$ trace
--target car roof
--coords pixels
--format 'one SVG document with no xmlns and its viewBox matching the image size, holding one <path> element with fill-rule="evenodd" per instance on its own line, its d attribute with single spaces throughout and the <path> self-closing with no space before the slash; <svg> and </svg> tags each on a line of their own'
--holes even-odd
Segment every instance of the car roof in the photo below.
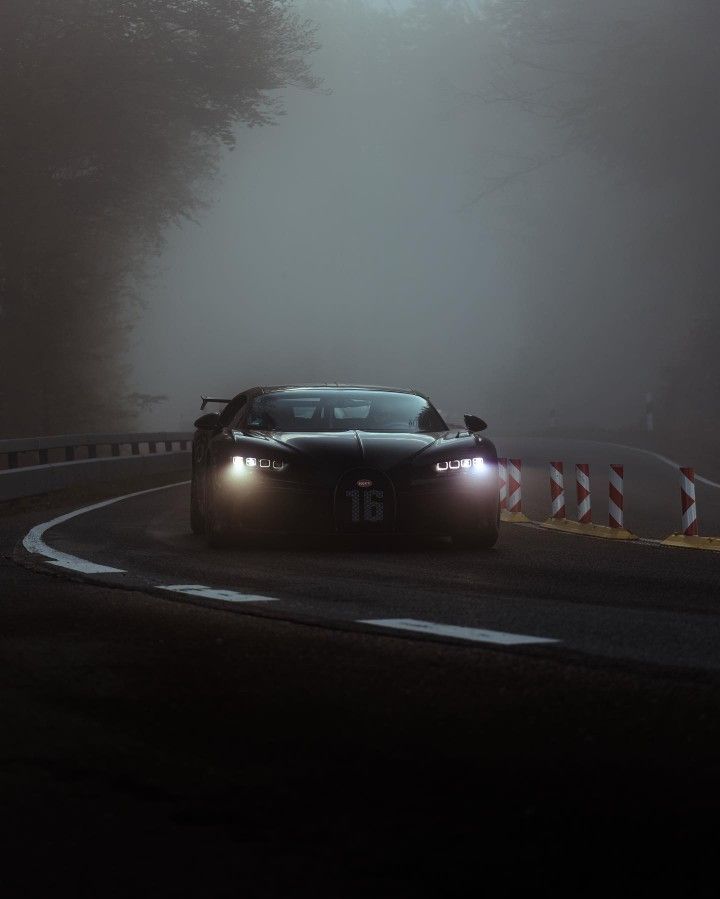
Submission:
<svg viewBox="0 0 720 899">
<path fill-rule="evenodd" d="M 413 389 L 392 387 L 377 385 L 355 384 L 351 384 L 332 382 L 324 383 L 292 384 L 283 385 L 265 386 L 253 388 L 259 392 L 268 393 L 292 390 L 309 389 L 357 390 L 366 390 L 410 394 L 424 397 L 425 395 Z"/>
<path fill-rule="evenodd" d="M 297 390 L 317 389 L 346 390 L 364 390 L 397 393 L 419 396 L 429 402 L 429 397 L 425 394 L 413 389 L 375 385 L 341 384 L 337 382 L 326 382 L 324 383 L 290 384 L 285 385 L 263 386 L 258 385 L 244 389 L 229 399 L 223 399 L 211 398 L 203 395 L 201 409 L 205 408 L 206 402 L 223 403 L 226 408 L 241 399 L 247 400 L 258 395 Z"/>
</svg>

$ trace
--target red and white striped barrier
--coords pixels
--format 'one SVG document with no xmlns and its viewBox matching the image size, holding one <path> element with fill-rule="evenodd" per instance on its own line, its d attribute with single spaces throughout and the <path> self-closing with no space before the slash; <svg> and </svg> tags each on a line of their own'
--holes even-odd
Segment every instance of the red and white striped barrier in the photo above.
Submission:
<svg viewBox="0 0 720 899">
<path fill-rule="evenodd" d="M 623 529 L 624 527 L 624 465 L 611 464 L 609 474 L 609 524 L 610 528 Z"/>
<path fill-rule="evenodd" d="M 687 467 L 679 468 L 681 495 L 682 521 L 682 534 L 672 534 L 661 542 L 666 545 L 715 551 L 720 553 L 720 537 L 708 537 L 700 536 L 697 512 L 695 488 L 695 472 L 693 468 Z"/>
<path fill-rule="evenodd" d="M 684 536 L 689 537 L 696 537 L 699 533 L 696 504 L 695 487 L 695 473 L 693 468 L 681 467 L 680 472 L 681 501 L 682 509 L 682 531 Z"/>
<path fill-rule="evenodd" d="M 507 510 L 508 489 L 507 460 L 506 458 L 498 458 L 498 468 L 499 490 L 500 508 L 502 512 Z"/>
<path fill-rule="evenodd" d="M 509 514 L 514 515 L 520 515 L 522 512 L 522 499 L 521 480 L 522 462 L 518 459 L 507 459 L 507 466 L 508 493 L 507 502 L 507 509 Z"/>
<path fill-rule="evenodd" d="M 566 517 L 566 509 L 564 487 L 564 481 L 563 462 L 559 461 L 550 462 L 550 481 L 551 503 L 551 518 L 558 520 L 564 520 Z"/>
<path fill-rule="evenodd" d="M 590 465 L 577 463 L 576 466 L 576 481 L 577 513 L 578 523 L 583 524 L 590 524 L 592 521 L 590 487 Z"/>
</svg>

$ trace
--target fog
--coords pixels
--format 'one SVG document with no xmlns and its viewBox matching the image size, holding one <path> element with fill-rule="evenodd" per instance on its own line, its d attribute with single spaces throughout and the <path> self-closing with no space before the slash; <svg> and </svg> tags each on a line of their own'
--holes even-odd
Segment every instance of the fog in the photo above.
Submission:
<svg viewBox="0 0 720 899">
<path fill-rule="evenodd" d="M 668 359 L 678 355 L 688 321 L 644 241 L 667 210 L 667 195 L 609 166 L 569 134 L 567 128 L 536 99 L 551 85 L 561 98 L 568 85 L 546 80 L 509 58 L 507 38 L 494 21 L 466 3 L 407 4 L 417 12 L 413 20 L 401 4 L 313 3 L 300 6 L 318 24 L 321 47 L 311 65 L 324 84 L 317 90 L 288 89 L 279 95 L 287 112 L 272 126 L 238 130 L 236 150 L 223 156 L 219 178 L 195 221 L 168 229 L 165 248 L 144 289 L 145 307 L 137 324 L 130 357 L 134 390 L 168 395 L 168 401 L 145 413 L 141 426 L 186 427 L 194 417 L 200 393 L 230 395 L 255 383 L 338 381 L 415 387 L 430 394 L 443 411 L 480 413 L 497 431 L 545 429 L 553 409 L 561 426 L 620 428 L 641 423 L 646 392 L 662 393 Z"/>
</svg>

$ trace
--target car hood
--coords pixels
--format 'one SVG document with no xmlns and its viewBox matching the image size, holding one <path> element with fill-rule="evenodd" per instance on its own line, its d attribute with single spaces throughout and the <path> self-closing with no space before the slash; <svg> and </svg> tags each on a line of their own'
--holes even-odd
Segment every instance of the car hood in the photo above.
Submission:
<svg viewBox="0 0 720 899">
<path fill-rule="evenodd" d="M 454 435 L 450 438 L 447 432 L 423 434 L 370 432 L 352 430 L 332 433 L 302 432 L 254 432 L 236 433 L 236 440 L 244 436 L 260 437 L 267 441 L 294 451 L 317 463 L 333 463 L 348 467 L 352 466 L 377 468 L 383 470 L 391 469 L 396 465 L 410 460 L 432 448 L 447 442 L 458 443 Z"/>
</svg>

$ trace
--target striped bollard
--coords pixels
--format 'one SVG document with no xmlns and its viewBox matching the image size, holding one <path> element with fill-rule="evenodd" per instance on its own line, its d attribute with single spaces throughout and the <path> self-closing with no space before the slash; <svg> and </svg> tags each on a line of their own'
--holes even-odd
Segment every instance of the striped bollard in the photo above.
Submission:
<svg viewBox="0 0 720 899">
<path fill-rule="evenodd" d="M 550 480 L 551 502 L 551 517 L 554 519 L 560 519 L 564 520 L 566 517 L 566 510 L 564 488 L 563 462 L 560 461 L 550 462 Z"/>
<path fill-rule="evenodd" d="M 576 464 L 576 485 L 577 507 L 578 522 L 581 524 L 590 524 L 592 520 L 591 509 L 590 484 L 590 466 L 587 464 Z"/>
<path fill-rule="evenodd" d="M 498 458 L 499 497 L 500 501 L 500 508 L 502 512 L 507 510 L 508 489 L 507 458 Z"/>
<path fill-rule="evenodd" d="M 690 548 L 720 552 L 720 537 L 712 537 L 700 536 L 697 513 L 695 486 L 695 472 L 693 468 L 682 466 L 679 470 L 681 494 L 682 518 L 682 534 L 672 534 L 661 542 L 666 545 Z"/>
<path fill-rule="evenodd" d="M 623 485 L 624 477 L 624 465 L 619 465 L 611 464 L 609 472 L 609 528 L 624 529 L 624 489 Z"/>
<path fill-rule="evenodd" d="M 521 476 L 522 462 L 518 459 L 507 459 L 507 466 L 508 494 L 507 504 L 509 515 L 521 515 L 522 509 Z"/>
<path fill-rule="evenodd" d="M 687 537 L 698 536 L 699 532 L 696 507 L 695 484 L 695 473 L 693 468 L 681 467 L 680 472 L 681 499 L 682 511 L 682 527 L 683 535 Z"/>
</svg>

